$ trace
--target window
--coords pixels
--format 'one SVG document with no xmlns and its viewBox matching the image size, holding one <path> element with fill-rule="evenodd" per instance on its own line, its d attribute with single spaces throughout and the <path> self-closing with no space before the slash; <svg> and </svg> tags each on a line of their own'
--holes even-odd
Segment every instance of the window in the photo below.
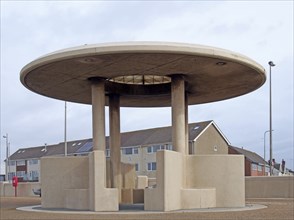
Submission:
<svg viewBox="0 0 294 220">
<path fill-rule="evenodd" d="M 21 160 L 16 162 L 17 166 L 21 166 L 25 165 L 25 160 Z"/>
<path fill-rule="evenodd" d="M 16 173 L 17 177 L 25 177 L 26 176 L 25 171 L 17 171 Z"/>
<path fill-rule="evenodd" d="M 160 145 L 160 149 L 163 150 L 167 149 L 166 148 L 166 145 Z"/>
<path fill-rule="evenodd" d="M 257 170 L 257 164 L 251 164 L 251 170 Z"/>
<path fill-rule="evenodd" d="M 172 149 L 172 144 L 167 144 L 166 146 L 166 150 L 172 150 L 173 148 Z"/>
<path fill-rule="evenodd" d="M 124 148 L 123 150 L 123 154 L 127 155 L 131 155 L 133 152 L 133 148 Z"/>
<path fill-rule="evenodd" d="M 39 164 L 38 163 L 38 159 L 33 159 L 29 160 L 29 165 Z"/>
<path fill-rule="evenodd" d="M 139 164 L 137 162 L 135 165 L 135 171 L 138 172 L 139 170 Z"/>
<path fill-rule="evenodd" d="M 37 171 L 30 171 L 29 178 L 30 180 L 34 180 L 34 181 L 39 179 L 39 172 Z"/>
<path fill-rule="evenodd" d="M 16 165 L 16 161 L 10 160 L 9 159 L 8 165 L 11 166 L 15 166 Z"/>
<path fill-rule="evenodd" d="M 156 169 L 156 162 L 150 162 L 152 163 L 148 163 L 147 166 L 147 170 L 150 171 L 155 171 Z"/>
<path fill-rule="evenodd" d="M 8 175 L 8 180 L 12 180 L 12 178 L 17 174 L 14 172 L 9 172 Z"/>
<path fill-rule="evenodd" d="M 148 146 L 147 149 L 147 153 L 155 153 L 159 150 L 161 150 L 166 149 L 165 145 L 154 145 L 152 146 Z"/>
<path fill-rule="evenodd" d="M 152 153 L 152 147 L 150 145 L 147 149 L 147 153 Z"/>
<path fill-rule="evenodd" d="M 159 150 L 160 150 L 161 145 L 154 145 L 153 148 L 153 152 L 155 153 Z"/>
<path fill-rule="evenodd" d="M 110 149 L 106 149 L 106 157 L 110 157 Z"/>
<path fill-rule="evenodd" d="M 270 167 L 266 166 L 265 171 L 265 172 L 269 173 L 270 171 Z"/>
<path fill-rule="evenodd" d="M 262 166 L 260 165 L 258 165 L 258 171 L 262 171 Z"/>
<path fill-rule="evenodd" d="M 136 148 L 133 148 L 133 154 L 138 154 L 138 147 L 134 147 Z"/>
<path fill-rule="evenodd" d="M 128 147 L 123 149 L 122 150 L 122 154 L 128 155 L 137 154 L 138 154 L 138 147 Z"/>
</svg>

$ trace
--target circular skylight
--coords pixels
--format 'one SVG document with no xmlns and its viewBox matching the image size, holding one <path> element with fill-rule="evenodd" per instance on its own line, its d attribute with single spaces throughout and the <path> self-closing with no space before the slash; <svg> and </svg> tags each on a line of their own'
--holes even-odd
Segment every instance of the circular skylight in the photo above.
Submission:
<svg viewBox="0 0 294 220">
<path fill-rule="evenodd" d="M 127 84 L 144 85 L 148 85 L 161 84 L 170 83 L 171 81 L 170 77 L 166 76 L 147 75 L 132 75 L 128 76 L 120 76 L 109 79 L 109 81 L 117 83 Z"/>
</svg>

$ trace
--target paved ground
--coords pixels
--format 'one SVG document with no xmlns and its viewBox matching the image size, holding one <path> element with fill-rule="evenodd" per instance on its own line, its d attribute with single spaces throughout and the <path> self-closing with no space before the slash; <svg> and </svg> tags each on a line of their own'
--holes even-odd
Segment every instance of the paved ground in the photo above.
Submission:
<svg viewBox="0 0 294 220">
<path fill-rule="evenodd" d="M 27 198 L 20 197 L 16 198 L 12 197 L 0 198 L 0 220 L 15 219 L 29 220 L 34 219 L 41 219 L 52 220 L 57 219 L 61 220 L 68 219 L 135 219 L 145 219 L 143 220 L 152 219 L 168 219 L 166 220 L 175 219 L 182 220 L 189 219 L 210 220 L 214 219 L 225 220 L 225 219 L 232 220 L 238 219 L 239 220 L 245 219 L 260 220 L 294 220 L 294 199 L 263 199 L 247 200 L 246 204 L 259 204 L 268 206 L 268 208 L 248 211 L 226 212 L 215 212 L 211 213 L 195 212 L 159 213 L 142 214 L 138 213 L 132 214 L 121 213 L 117 214 L 92 214 L 88 215 L 84 214 L 64 214 L 50 213 L 28 212 L 15 210 L 18 207 L 36 205 L 40 205 L 40 198 L 36 197 L 25 197 Z"/>
</svg>

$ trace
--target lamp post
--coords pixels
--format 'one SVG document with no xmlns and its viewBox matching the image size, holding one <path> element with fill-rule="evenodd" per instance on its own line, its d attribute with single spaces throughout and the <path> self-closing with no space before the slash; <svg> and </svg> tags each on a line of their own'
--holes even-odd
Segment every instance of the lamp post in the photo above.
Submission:
<svg viewBox="0 0 294 220">
<path fill-rule="evenodd" d="M 66 158 L 67 154 L 67 103 L 65 100 L 65 110 L 64 115 L 65 113 L 64 118 L 64 155 Z"/>
<path fill-rule="evenodd" d="M 268 126 L 270 126 L 269 130 L 270 134 L 270 173 L 271 177 L 273 174 L 272 159 L 273 159 L 272 156 L 272 97 L 271 93 L 272 95 L 271 82 L 271 68 L 275 66 L 276 65 L 272 62 L 274 61 L 270 61 L 268 62 L 269 66 L 269 106 L 270 104 L 269 109 L 270 113 L 269 111 L 270 116 L 269 120 L 270 125 Z"/>
<path fill-rule="evenodd" d="M 264 132 L 264 173 L 265 175 L 266 161 L 266 146 L 265 139 L 266 133 L 270 132 L 270 130 L 268 130 Z"/>
<path fill-rule="evenodd" d="M 8 138 L 8 134 L 6 133 L 7 134 L 2 137 L 6 139 L 6 156 L 5 171 L 5 178 L 7 182 L 8 179 L 8 171 L 9 159 L 9 155 L 8 151 L 9 153 L 8 147 L 9 149 Z"/>
</svg>

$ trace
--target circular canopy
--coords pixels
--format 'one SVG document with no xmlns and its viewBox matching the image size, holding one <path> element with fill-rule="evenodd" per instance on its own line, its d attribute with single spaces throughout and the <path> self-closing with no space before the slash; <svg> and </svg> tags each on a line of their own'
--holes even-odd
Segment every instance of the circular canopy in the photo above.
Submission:
<svg viewBox="0 0 294 220">
<path fill-rule="evenodd" d="M 108 105 L 108 94 L 119 94 L 121 98 L 120 105 L 124 107 L 162 107 L 171 105 L 171 79 L 174 74 L 180 74 L 184 76 L 189 105 L 223 100 L 239 96 L 253 91 L 262 86 L 266 79 L 264 68 L 253 60 L 240 54 L 218 48 L 199 45 L 162 42 L 130 42 L 126 43 L 120 43 L 85 45 L 58 51 L 39 58 L 26 65 L 21 71 L 20 76 L 21 82 L 29 89 L 42 95 L 62 100 L 87 104 L 91 104 L 91 78 L 105 78 L 105 85 L 106 105 Z"/>
</svg>

